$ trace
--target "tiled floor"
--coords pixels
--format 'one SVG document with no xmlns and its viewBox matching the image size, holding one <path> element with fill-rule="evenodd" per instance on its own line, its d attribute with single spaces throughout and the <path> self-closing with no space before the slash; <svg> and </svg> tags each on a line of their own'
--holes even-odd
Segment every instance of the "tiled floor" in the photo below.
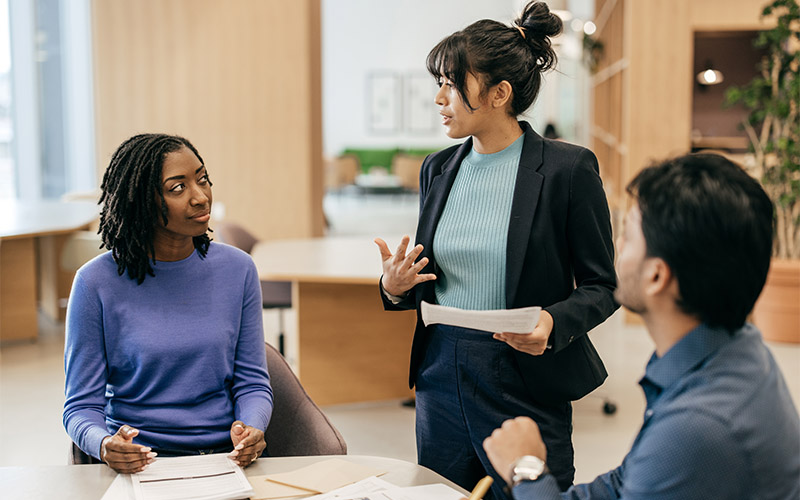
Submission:
<svg viewBox="0 0 800 500">
<path fill-rule="evenodd" d="M 34 343 L 7 345 L 0 347 L 0 466 L 23 465 L 56 465 L 66 463 L 69 441 L 60 422 L 63 399 L 63 325 L 52 325 L 43 319 L 39 340 Z M 578 481 L 586 481 L 620 463 L 639 427 L 643 409 L 643 398 L 637 383 L 652 349 L 652 345 L 642 326 L 624 325 L 622 314 L 618 313 L 590 334 L 610 373 L 608 381 L 594 394 L 574 404 L 574 438 Z M 344 436 L 351 454 L 377 455 L 415 461 L 414 410 L 401 406 L 399 401 L 380 402 L 324 407 L 325 411 Z M 326 198 L 325 207 L 330 226 L 329 233 L 336 235 L 414 233 L 417 206 L 413 197 L 356 197 L 340 196 Z M 787 380 L 795 402 L 800 399 L 800 346 L 769 344 Z M 618 410 L 613 416 L 605 415 L 602 410 L 605 397 L 616 403 Z"/>
</svg>

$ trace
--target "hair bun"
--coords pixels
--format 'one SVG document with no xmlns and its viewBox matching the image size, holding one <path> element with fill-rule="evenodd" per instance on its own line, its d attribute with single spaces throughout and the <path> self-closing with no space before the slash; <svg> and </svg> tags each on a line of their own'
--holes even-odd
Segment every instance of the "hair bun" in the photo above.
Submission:
<svg viewBox="0 0 800 500">
<path fill-rule="evenodd" d="M 523 11 L 514 24 L 523 28 L 526 30 L 526 35 L 541 40 L 547 37 L 553 37 L 561 33 L 563 28 L 563 24 L 559 16 L 552 13 L 546 3 L 541 1 L 532 1 L 526 5 Z"/>
<path fill-rule="evenodd" d="M 523 11 L 513 24 L 524 30 L 525 38 L 534 53 L 538 62 L 539 69 L 543 71 L 553 67 L 556 61 L 556 55 L 551 45 L 550 38 L 556 36 L 562 32 L 563 24 L 559 16 L 552 13 L 546 3 L 542 1 L 531 1 L 525 7 Z"/>
</svg>

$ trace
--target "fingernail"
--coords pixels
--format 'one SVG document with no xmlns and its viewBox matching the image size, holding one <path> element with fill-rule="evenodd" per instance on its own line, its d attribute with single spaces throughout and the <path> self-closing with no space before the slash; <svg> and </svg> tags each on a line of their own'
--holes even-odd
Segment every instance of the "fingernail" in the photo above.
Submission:
<svg viewBox="0 0 800 500">
<path fill-rule="evenodd" d="M 239 454 L 238 450 L 234 450 L 227 456 L 231 457 L 235 457 Z"/>
<path fill-rule="evenodd" d="M 238 450 L 240 450 L 245 446 L 241 443 L 239 444 L 233 449 Z"/>
<path fill-rule="evenodd" d="M 155 460 L 156 459 L 152 458 L 148 460 L 147 463 L 147 464 L 151 464 L 155 462 Z"/>
<path fill-rule="evenodd" d="M 151 452 L 147 454 L 148 459 L 149 458 L 153 458 L 157 456 L 157 453 L 153 452 Z"/>
<path fill-rule="evenodd" d="M 149 452 L 151 451 L 151 447 L 142 447 L 141 446 L 140 451 L 144 453 Z"/>
</svg>

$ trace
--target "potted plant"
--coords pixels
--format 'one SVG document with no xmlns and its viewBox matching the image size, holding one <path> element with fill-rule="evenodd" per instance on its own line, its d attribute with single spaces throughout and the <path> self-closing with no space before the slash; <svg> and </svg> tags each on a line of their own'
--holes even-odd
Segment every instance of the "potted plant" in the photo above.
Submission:
<svg viewBox="0 0 800 500">
<path fill-rule="evenodd" d="M 745 86 L 728 88 L 725 100 L 729 104 L 741 103 L 750 112 L 742 124 L 749 139 L 752 156 L 749 169 L 760 181 L 775 205 L 775 237 L 772 261 L 767 283 L 754 311 L 754 319 L 767 339 L 800 342 L 800 9 L 796 0 L 775 0 L 763 8 L 761 18 L 775 17 L 774 28 L 760 31 L 754 45 L 766 51 L 760 65 L 760 74 Z"/>
</svg>

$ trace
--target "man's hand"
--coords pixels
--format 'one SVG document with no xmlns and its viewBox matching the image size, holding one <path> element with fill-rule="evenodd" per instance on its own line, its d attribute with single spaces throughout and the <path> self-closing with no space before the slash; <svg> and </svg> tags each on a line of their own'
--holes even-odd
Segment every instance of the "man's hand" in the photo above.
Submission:
<svg viewBox="0 0 800 500">
<path fill-rule="evenodd" d="M 232 425 L 230 433 L 234 449 L 228 456 L 234 460 L 240 467 L 245 467 L 253 463 L 262 453 L 266 446 L 264 435 L 262 431 L 251 426 L 246 425 L 242 422 L 237 420 Z"/>
<path fill-rule="evenodd" d="M 543 354 L 545 352 L 550 335 L 553 329 L 553 318 L 547 311 L 543 310 L 539 314 L 539 319 L 535 328 L 531 333 L 522 334 L 506 332 L 493 334 L 493 338 L 505 342 L 516 350 L 536 356 Z"/>
<path fill-rule="evenodd" d="M 494 430 L 490 436 L 484 440 L 483 446 L 492 465 L 497 473 L 510 485 L 512 480 L 512 464 L 519 458 L 525 455 L 533 455 L 546 462 L 546 447 L 542 440 L 537 424 L 530 417 L 518 417 L 504 421 L 500 428 Z"/>
<path fill-rule="evenodd" d="M 139 445 L 133 443 L 133 439 L 140 432 L 136 429 L 127 425 L 123 425 L 113 436 L 108 436 L 102 441 L 100 458 L 116 471 L 120 473 L 134 473 L 142 471 L 149 464 L 153 462 L 157 454 L 150 449 L 152 448 Z"/>
</svg>

